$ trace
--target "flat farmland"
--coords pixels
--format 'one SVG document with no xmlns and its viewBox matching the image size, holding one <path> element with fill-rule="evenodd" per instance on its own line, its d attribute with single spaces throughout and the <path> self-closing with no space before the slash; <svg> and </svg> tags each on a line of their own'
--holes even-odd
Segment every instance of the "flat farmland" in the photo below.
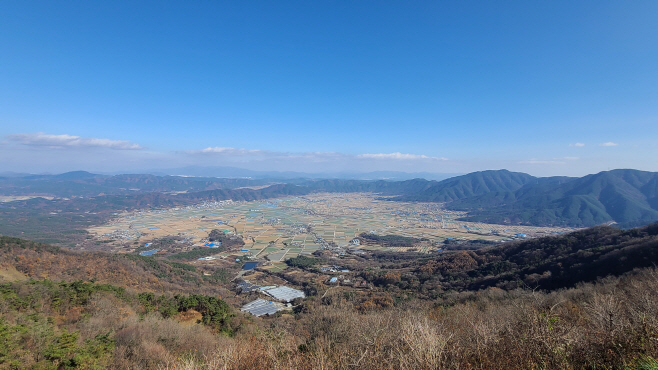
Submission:
<svg viewBox="0 0 658 370">
<path fill-rule="evenodd" d="M 211 230 L 218 229 L 229 234 L 241 236 L 245 243 L 244 247 L 253 256 L 279 262 L 301 254 L 309 254 L 326 246 L 348 246 L 353 238 L 364 232 L 381 235 L 394 235 L 428 239 L 433 245 L 448 239 L 465 239 L 502 240 L 525 234 L 528 238 L 568 232 L 573 229 L 488 224 L 457 221 L 464 213 L 448 211 L 440 203 L 413 203 L 386 201 L 376 194 L 362 193 L 321 193 L 311 195 L 250 202 L 239 202 L 227 201 L 203 203 L 193 206 L 159 210 L 140 211 L 120 214 L 108 224 L 88 229 L 98 240 L 115 241 L 116 246 L 127 241 L 141 245 L 154 239 L 169 236 L 178 236 L 189 240 L 193 245 L 202 246 Z M 404 251 L 409 248 L 390 248 L 374 245 L 361 247 L 367 249 Z M 433 247 L 421 247 L 420 252 L 431 252 Z M 227 255 L 236 255 L 234 251 L 222 253 Z"/>
</svg>

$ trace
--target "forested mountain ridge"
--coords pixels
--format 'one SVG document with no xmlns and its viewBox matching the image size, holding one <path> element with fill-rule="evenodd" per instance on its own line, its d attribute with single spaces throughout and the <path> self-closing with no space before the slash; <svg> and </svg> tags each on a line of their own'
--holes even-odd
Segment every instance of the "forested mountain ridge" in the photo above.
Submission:
<svg viewBox="0 0 658 370">
<path fill-rule="evenodd" d="M 637 268 L 652 267 L 658 263 L 658 222 L 644 227 L 627 230 L 604 226 L 600 226 L 574 232 L 566 235 L 547 237 L 512 243 L 468 253 L 478 261 L 476 267 L 464 270 L 473 279 L 467 284 L 468 290 L 477 290 L 492 286 L 504 286 L 510 289 L 522 282 L 530 287 L 549 290 L 573 287 L 580 283 L 596 281 L 599 277 L 618 276 Z"/>
<path fill-rule="evenodd" d="M 315 191 L 340 192 L 369 192 L 378 193 L 384 195 L 396 195 L 413 194 L 424 191 L 439 183 L 440 182 L 421 179 L 416 179 L 401 181 L 392 181 L 378 180 L 374 181 L 356 180 L 324 179 L 326 180 L 310 180 L 299 184 Z"/>
<path fill-rule="evenodd" d="M 626 169 L 607 171 L 575 179 L 565 178 L 552 178 L 538 179 L 512 192 L 497 192 L 460 200 L 446 205 L 451 209 L 471 212 L 466 220 L 496 223 L 519 223 L 535 225 L 565 225 L 581 227 L 594 225 L 612 221 L 630 227 L 645 224 L 658 220 L 658 173 Z"/>
<path fill-rule="evenodd" d="M 448 202 L 477 196 L 494 192 L 499 192 L 514 191 L 531 182 L 537 179 L 531 175 L 503 170 L 489 171 L 485 171 L 477 172 L 449 179 L 433 184 L 418 192 L 405 192 L 408 194 L 397 198 L 394 200 L 407 201 L 438 202 Z"/>
<path fill-rule="evenodd" d="M 448 209 L 470 212 L 463 220 L 503 224 L 524 224 L 542 226 L 552 225 L 586 227 L 613 221 L 627 227 L 642 225 L 658 220 L 658 173 L 627 169 L 620 169 L 589 175 L 581 178 L 561 177 L 538 178 L 522 173 L 516 173 L 505 170 L 477 172 L 430 184 L 420 191 L 406 193 L 393 199 L 400 201 L 445 202 Z"/>
</svg>

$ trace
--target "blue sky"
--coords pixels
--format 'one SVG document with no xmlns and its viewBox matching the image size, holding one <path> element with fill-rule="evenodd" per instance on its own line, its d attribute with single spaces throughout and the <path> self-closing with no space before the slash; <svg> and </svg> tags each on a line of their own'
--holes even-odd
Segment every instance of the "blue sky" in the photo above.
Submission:
<svg viewBox="0 0 658 370">
<path fill-rule="evenodd" d="M 539 175 L 582 175 L 618 167 L 658 171 L 658 2 L 652 1 L 411 1 L 263 1 L 241 2 L 201 1 L 92 1 L 0 1 L 0 171 L 53 172 L 81 169 L 92 171 L 128 171 L 196 165 L 313 172 L 391 170 L 455 173 L 504 168 Z"/>
</svg>

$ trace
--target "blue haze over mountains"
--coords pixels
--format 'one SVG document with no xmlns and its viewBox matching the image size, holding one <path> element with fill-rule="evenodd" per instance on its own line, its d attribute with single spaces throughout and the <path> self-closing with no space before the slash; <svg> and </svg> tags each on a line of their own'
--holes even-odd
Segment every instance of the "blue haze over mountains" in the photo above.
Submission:
<svg viewBox="0 0 658 370">
<path fill-rule="evenodd" d="M 211 167 L 201 166 L 189 166 L 180 168 L 152 170 L 144 172 L 156 175 L 174 175 L 204 177 L 238 178 L 271 179 L 283 179 L 306 178 L 318 179 L 331 178 L 365 180 L 404 180 L 417 178 L 421 178 L 429 180 L 442 180 L 464 174 L 462 173 L 441 173 L 419 172 L 410 173 L 406 172 L 396 171 L 350 172 L 331 172 L 315 173 L 288 171 L 262 171 L 252 170 L 234 167 L 218 166 Z"/>
<path fill-rule="evenodd" d="M 159 198 L 163 205 L 189 204 L 193 202 L 222 199 L 253 200 L 289 195 L 303 195 L 315 192 L 373 192 L 397 201 L 428 202 L 442 202 L 447 209 L 469 212 L 462 220 L 502 224 L 550 225 L 585 227 L 605 223 L 616 222 L 622 227 L 640 226 L 658 220 L 658 173 L 627 169 L 607 171 L 581 177 L 536 177 L 523 173 L 500 170 L 482 171 L 448 178 L 441 181 L 419 178 L 396 181 L 414 175 L 395 172 L 376 172 L 365 174 L 352 174 L 353 178 L 339 178 L 337 173 L 325 178 L 320 174 L 308 174 L 292 172 L 262 172 L 222 167 L 215 170 L 222 171 L 225 177 L 194 177 L 195 170 L 200 171 L 204 168 L 175 169 L 172 173 L 185 173 L 191 177 L 145 174 L 102 175 L 79 171 L 56 175 L 13 175 L 0 178 L 0 195 L 38 195 L 65 198 L 73 197 L 98 198 L 110 196 L 127 198 L 121 202 L 148 204 L 137 199 L 155 193 L 163 193 Z M 451 175 L 441 173 L 438 177 Z"/>
</svg>

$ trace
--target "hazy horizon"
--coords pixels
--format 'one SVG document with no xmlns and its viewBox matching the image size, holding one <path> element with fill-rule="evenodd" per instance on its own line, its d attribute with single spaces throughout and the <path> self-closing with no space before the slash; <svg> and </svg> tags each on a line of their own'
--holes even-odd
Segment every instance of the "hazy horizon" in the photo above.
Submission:
<svg viewBox="0 0 658 370">
<path fill-rule="evenodd" d="M 312 178 L 321 179 L 326 178 L 362 180 L 382 180 L 401 181 L 419 178 L 438 181 L 482 171 L 505 171 L 525 173 L 520 171 L 512 171 L 505 168 L 485 169 L 466 173 L 430 172 L 420 171 L 416 172 L 396 171 L 332 171 L 319 172 L 262 170 L 254 170 L 236 167 L 213 166 L 205 167 L 190 166 L 177 168 L 161 168 L 130 171 L 98 171 L 82 169 L 61 172 L 53 171 L 30 172 L 8 171 L 0 171 L 0 176 L 42 175 L 47 176 L 79 172 L 86 172 L 91 174 L 105 176 L 128 175 L 144 175 L 210 178 L 244 178 L 282 180 L 300 178 Z M 588 173 L 581 176 L 567 176 L 577 178 L 614 170 L 638 170 L 631 168 L 618 168 Z M 536 177 L 553 177 L 529 174 Z"/>
</svg>

